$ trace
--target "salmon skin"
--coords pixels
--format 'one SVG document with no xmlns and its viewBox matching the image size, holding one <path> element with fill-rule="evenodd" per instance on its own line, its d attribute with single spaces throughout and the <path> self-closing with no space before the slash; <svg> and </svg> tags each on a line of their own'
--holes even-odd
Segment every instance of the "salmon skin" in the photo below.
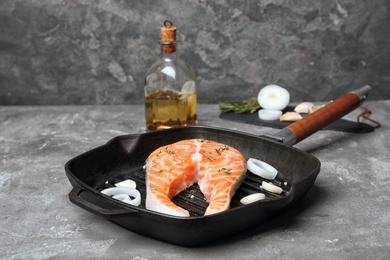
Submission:
<svg viewBox="0 0 390 260">
<path fill-rule="evenodd" d="M 246 160 L 242 154 L 234 148 L 221 143 L 202 139 L 190 139 L 163 146 L 153 151 L 149 156 L 146 162 L 146 208 L 155 211 L 175 216 L 188 217 L 190 216 L 189 212 L 173 203 L 171 199 L 178 194 L 192 185 L 197 182 L 201 190 L 209 204 L 205 212 L 205 216 L 225 211 L 229 209 L 231 200 L 235 192 L 239 187 L 245 178 L 246 168 Z"/>
</svg>

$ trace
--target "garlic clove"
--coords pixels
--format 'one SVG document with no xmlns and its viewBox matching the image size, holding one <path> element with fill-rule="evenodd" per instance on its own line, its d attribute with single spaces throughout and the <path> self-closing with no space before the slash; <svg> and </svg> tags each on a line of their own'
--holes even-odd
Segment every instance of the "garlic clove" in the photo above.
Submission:
<svg viewBox="0 0 390 260">
<path fill-rule="evenodd" d="M 312 110 L 315 105 L 313 103 L 307 102 L 303 102 L 299 104 L 294 108 L 294 111 L 297 113 L 311 113 Z"/>
<path fill-rule="evenodd" d="M 240 200 L 240 204 L 241 203 L 245 205 L 261 200 L 263 200 L 267 197 L 264 196 L 266 195 L 262 193 L 253 193 L 253 194 L 246 196 Z"/>
<path fill-rule="evenodd" d="M 314 105 L 313 103 L 307 102 L 303 102 L 299 104 L 293 110 L 297 113 L 303 113 L 310 114 L 323 107 L 325 105 Z"/>
<path fill-rule="evenodd" d="M 310 113 L 312 113 L 323 107 L 325 105 L 320 106 L 318 105 L 314 105 L 309 112 Z"/>
<path fill-rule="evenodd" d="M 303 118 L 299 113 L 295 112 L 287 112 L 281 116 L 280 117 L 279 119 L 281 122 L 286 121 L 297 121 Z"/>
<path fill-rule="evenodd" d="M 283 191 L 283 189 L 271 183 L 270 183 L 263 181 L 262 184 L 262 188 L 267 191 L 272 192 L 270 193 L 281 194 Z"/>
</svg>

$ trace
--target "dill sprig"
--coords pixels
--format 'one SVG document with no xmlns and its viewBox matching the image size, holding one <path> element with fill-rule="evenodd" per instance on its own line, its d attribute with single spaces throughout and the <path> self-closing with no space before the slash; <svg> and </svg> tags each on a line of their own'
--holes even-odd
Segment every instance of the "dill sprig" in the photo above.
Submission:
<svg viewBox="0 0 390 260">
<path fill-rule="evenodd" d="M 225 167 L 218 169 L 218 172 L 225 172 L 226 174 L 230 174 L 232 169 L 228 168 L 223 168 Z"/>
</svg>

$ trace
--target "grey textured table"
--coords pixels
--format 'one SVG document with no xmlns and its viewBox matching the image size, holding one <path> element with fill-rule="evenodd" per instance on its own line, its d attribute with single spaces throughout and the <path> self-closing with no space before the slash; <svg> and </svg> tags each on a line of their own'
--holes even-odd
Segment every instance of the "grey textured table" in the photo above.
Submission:
<svg viewBox="0 0 390 260">
<path fill-rule="evenodd" d="M 1 208 L 0 257 L 4 259 L 91 258 L 128 259 L 311 259 L 385 259 L 390 257 L 390 163 L 388 153 L 390 149 L 390 134 L 388 117 L 390 110 L 390 101 L 366 102 L 366 104 L 373 112 L 372 117 L 382 123 L 382 127 L 368 134 L 354 134 L 332 131 L 320 131 L 295 146 L 318 157 L 322 163 L 321 171 L 313 187 L 300 201 L 287 211 L 262 225 L 227 239 L 205 246 L 193 248 L 179 247 L 136 234 L 100 217 L 94 215 L 70 203 L 67 196 L 71 188 L 64 171 L 64 164 L 76 155 L 106 143 L 110 139 L 119 135 L 144 132 L 143 106 L 55 106 L 29 107 L 7 106 L 0 107 L 0 190 Z M 217 105 L 200 105 L 198 112 L 201 124 L 234 129 L 255 134 L 272 133 L 273 129 L 220 120 Z M 356 117 L 357 110 L 346 117 L 352 119 Z"/>
</svg>

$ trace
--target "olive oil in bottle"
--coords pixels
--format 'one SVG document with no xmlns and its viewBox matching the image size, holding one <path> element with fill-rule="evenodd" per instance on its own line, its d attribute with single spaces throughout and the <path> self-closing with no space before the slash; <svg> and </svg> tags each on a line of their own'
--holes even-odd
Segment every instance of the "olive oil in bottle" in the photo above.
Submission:
<svg viewBox="0 0 390 260">
<path fill-rule="evenodd" d="M 158 90 L 146 96 L 145 101 L 146 127 L 148 131 L 163 129 L 180 126 L 194 125 L 197 123 L 196 106 L 196 92 L 188 93 L 174 92 L 170 90 Z"/>
<path fill-rule="evenodd" d="M 194 72 L 188 64 L 177 58 L 177 54 L 176 27 L 173 26 L 171 21 L 166 20 L 161 30 L 161 57 L 151 67 L 146 74 L 144 87 L 145 91 L 145 109 L 146 129 L 149 131 L 164 129 L 180 126 L 197 125 L 197 98 L 195 76 Z"/>
</svg>

